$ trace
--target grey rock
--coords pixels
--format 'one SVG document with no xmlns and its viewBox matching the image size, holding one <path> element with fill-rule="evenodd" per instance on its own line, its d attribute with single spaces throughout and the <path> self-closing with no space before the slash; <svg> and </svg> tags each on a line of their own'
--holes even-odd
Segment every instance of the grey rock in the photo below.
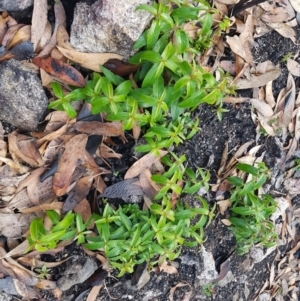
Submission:
<svg viewBox="0 0 300 301">
<path fill-rule="evenodd" d="M 47 107 L 48 101 L 47 97 L 44 91 L 39 78 L 32 70 L 13 59 L 0 63 L 0 120 L 7 122 L 23 130 L 36 130 L 39 121 Z"/>
<path fill-rule="evenodd" d="M 20 11 L 28 7 L 33 5 L 33 0 L 0 0 L 0 11 Z"/>
<path fill-rule="evenodd" d="M 85 3 L 78 3 L 75 9 L 70 39 L 71 45 L 79 51 L 84 52 L 97 52 L 95 53 L 108 52 L 117 53 L 128 58 L 132 53 L 132 47 L 134 43 L 139 37 L 152 19 L 152 15 L 143 10 L 136 10 L 137 6 L 143 4 L 152 4 L 154 0 L 122 0 L 118 1 L 104 0 L 100 0 L 89 6 Z"/>
<path fill-rule="evenodd" d="M 77 284 L 82 283 L 90 277 L 98 267 L 94 259 L 87 257 L 85 262 L 82 264 L 78 263 L 74 263 L 70 265 L 66 271 L 64 272 L 64 276 L 61 277 L 57 282 L 57 286 L 63 291 L 65 291 L 72 287 L 72 286 Z"/>
</svg>

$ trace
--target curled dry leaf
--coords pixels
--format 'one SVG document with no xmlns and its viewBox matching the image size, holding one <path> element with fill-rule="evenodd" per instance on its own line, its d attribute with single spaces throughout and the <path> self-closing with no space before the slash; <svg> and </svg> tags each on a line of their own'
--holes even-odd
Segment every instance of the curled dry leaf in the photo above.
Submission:
<svg viewBox="0 0 300 301">
<path fill-rule="evenodd" d="M 7 30 L 8 15 L 3 13 L 0 16 L 0 43 L 1 45 L 4 36 Z"/>
<path fill-rule="evenodd" d="M 43 161 L 41 156 L 37 148 L 35 139 L 32 138 L 32 137 L 19 134 L 15 131 L 8 135 L 9 151 L 13 158 L 15 156 L 33 167 L 39 167 L 44 165 Z"/>
<path fill-rule="evenodd" d="M 53 178 L 53 189 L 56 195 L 59 196 L 65 194 L 71 182 L 71 178 L 74 171 L 80 160 L 82 160 L 86 152 L 85 146 L 88 138 L 86 134 L 80 134 L 73 137 L 66 143 L 64 152 L 61 157 L 59 161 L 57 170 Z"/>
<path fill-rule="evenodd" d="M 40 42 L 42 36 L 45 31 L 47 23 L 47 12 L 48 14 L 47 5 L 47 0 L 34 0 L 34 4 L 32 16 L 31 40 L 31 41 L 34 45 L 34 50 L 36 50 L 39 42 Z"/>
<path fill-rule="evenodd" d="M 74 49 L 69 49 L 64 47 L 60 47 L 58 46 L 59 51 L 66 57 L 71 60 L 75 62 L 80 64 L 83 67 L 97 72 L 101 72 L 100 66 L 107 62 L 110 59 L 118 59 L 122 61 L 123 57 L 117 54 L 111 53 L 85 53 L 79 52 Z"/>
<path fill-rule="evenodd" d="M 153 153 L 150 153 L 144 156 L 133 164 L 127 171 L 124 177 L 124 179 L 128 179 L 133 178 L 137 176 L 147 169 L 150 168 L 153 163 L 157 161 L 162 157 L 168 153 L 168 151 L 166 151 L 160 150 L 158 156 Z"/>
<path fill-rule="evenodd" d="M 25 24 L 17 24 L 10 26 L 6 32 L 2 40 L 2 46 L 7 47 L 7 46 L 13 38 L 16 33 L 21 27 L 25 26 Z"/>
<path fill-rule="evenodd" d="M 54 47 L 55 49 L 55 47 L 57 43 L 57 33 L 59 26 L 67 27 L 66 26 L 66 16 L 64 8 L 60 0 L 56 0 L 54 5 L 55 19 L 55 24 L 52 36 L 49 42 L 42 50 L 39 54 L 40 57 L 44 57 L 48 56 L 51 52 Z"/>
<path fill-rule="evenodd" d="M 8 158 L 2 157 L 0 157 L 0 161 L 4 163 L 14 170 L 18 172 L 20 174 L 24 174 L 30 171 L 31 169 L 30 167 L 19 164 L 19 162 L 16 162 Z"/>
<path fill-rule="evenodd" d="M 22 43 L 23 42 L 30 41 L 31 35 L 31 27 L 30 25 L 26 25 L 26 26 L 21 27 L 16 33 L 12 39 L 9 43 L 6 48 L 9 50 L 10 49 L 18 44 Z"/>
<path fill-rule="evenodd" d="M 66 63 L 62 61 L 57 60 L 50 57 L 46 58 L 36 57 L 31 61 L 39 67 L 43 69 L 47 72 L 56 77 L 60 80 L 70 85 L 78 87 L 84 87 L 85 85 L 85 81 L 81 73 L 73 67 Z"/>
</svg>

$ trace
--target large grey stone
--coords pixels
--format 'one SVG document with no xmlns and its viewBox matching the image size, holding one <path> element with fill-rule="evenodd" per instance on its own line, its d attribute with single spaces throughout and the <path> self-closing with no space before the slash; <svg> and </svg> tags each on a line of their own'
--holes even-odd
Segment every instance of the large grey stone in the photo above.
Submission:
<svg viewBox="0 0 300 301">
<path fill-rule="evenodd" d="M 84 3 L 77 3 L 75 10 L 73 23 L 71 29 L 71 35 L 70 40 L 73 47 L 82 52 L 111 52 L 120 54 L 128 58 L 132 53 L 132 46 L 145 29 L 153 17 L 147 12 L 143 10 L 136 10 L 137 6 L 143 4 L 152 4 L 153 0 L 121 0 L 117 1 L 107 0 L 100 0 L 89 6 Z"/>
<path fill-rule="evenodd" d="M 22 64 L 18 61 L 11 59 L 11 60 L 0 63 L 0 120 L 7 122 L 23 130 L 36 130 L 39 121 L 46 109 L 47 108 L 48 100 L 38 77 L 32 70 Z"/>
<path fill-rule="evenodd" d="M 33 5 L 34 0 L 0 0 L 0 11 L 20 11 L 32 5 Z"/>
</svg>

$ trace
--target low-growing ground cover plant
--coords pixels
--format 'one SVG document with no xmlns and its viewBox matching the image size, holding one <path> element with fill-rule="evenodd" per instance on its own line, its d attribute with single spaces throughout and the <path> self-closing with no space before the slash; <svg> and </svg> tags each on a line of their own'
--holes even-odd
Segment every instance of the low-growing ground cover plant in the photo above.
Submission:
<svg viewBox="0 0 300 301">
<path fill-rule="evenodd" d="M 32 221 L 28 238 L 29 250 L 34 248 L 39 251 L 55 248 L 59 241 L 71 239 L 91 250 L 103 250 L 111 266 L 119 270 L 119 277 L 127 272 L 132 273 L 135 265 L 147 261 L 151 266 L 166 259 L 174 260 L 179 255 L 183 245 L 191 247 L 202 244 L 204 240 L 204 228 L 214 216 L 214 208 L 210 210 L 207 202 L 203 198 L 199 198 L 201 207 L 192 208 L 184 204 L 180 199 L 181 194 L 195 194 L 202 186 L 208 191 L 209 173 L 199 168 L 195 171 L 185 166 L 185 156 L 178 156 L 171 152 L 174 147 L 193 137 L 199 130 L 199 120 L 191 114 L 198 106 L 204 103 L 211 105 L 220 119 L 226 110 L 221 107 L 224 95 L 235 92 L 228 75 L 218 69 L 218 79 L 206 68 L 198 64 L 203 52 L 212 45 L 213 39 L 229 26 L 228 18 L 213 26 L 213 14 L 217 12 L 207 2 L 200 0 L 191 3 L 187 0 L 156 1 L 152 6 L 142 5 L 137 8 L 146 10 L 154 16 L 152 23 L 135 44 L 134 48 L 139 50 L 128 62 L 139 67 L 132 77 L 121 77 L 102 67 L 102 74 L 94 73 L 84 88 L 74 89 L 66 96 L 58 83 L 52 83 L 53 94 L 57 97 L 48 107 L 66 111 L 72 119 L 77 114 L 71 103 L 76 100 L 83 100 L 91 105 L 92 114 L 103 114 L 107 121 L 121 121 L 125 130 L 131 130 L 136 124 L 142 128 L 145 143 L 136 147 L 136 151 L 157 154 L 163 149 L 169 150 L 170 154 L 160 159 L 166 170 L 163 174 L 154 174 L 151 179 L 162 187 L 146 210 L 142 210 L 137 204 L 126 204 L 116 208 L 107 203 L 91 220 L 84 223 L 80 214 L 69 212 L 62 218 L 54 211 L 47 211 L 47 215 L 54 225 L 48 230 L 44 228 L 42 219 L 38 218 Z M 248 191 L 249 183 L 243 184 L 237 177 L 229 180 L 237 187 L 233 192 L 231 200 L 233 204 L 231 222 L 231 227 L 239 245 L 240 253 L 247 252 L 251 246 L 259 242 L 267 246 L 270 232 L 261 234 L 261 229 L 255 222 L 272 229 L 271 224 L 266 221 L 273 209 L 268 206 L 273 204 L 268 196 L 263 199 L 267 212 L 261 216 L 256 212 L 260 198 L 254 193 L 267 178 L 256 179 L 257 174 L 265 174 L 261 166 L 258 173 L 253 169 L 252 191 Z M 89 230 L 90 221 L 95 223 L 95 230 Z M 251 211 L 251 215 L 242 210 L 242 205 Z M 255 220 L 254 225 L 250 220 L 254 215 Z M 192 35 L 186 27 L 192 28 Z"/>
</svg>

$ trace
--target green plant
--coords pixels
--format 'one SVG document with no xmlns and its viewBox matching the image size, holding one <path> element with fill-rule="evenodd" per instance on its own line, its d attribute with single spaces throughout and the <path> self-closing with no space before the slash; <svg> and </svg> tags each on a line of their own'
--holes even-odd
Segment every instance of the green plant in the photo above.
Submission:
<svg viewBox="0 0 300 301">
<path fill-rule="evenodd" d="M 202 288 L 203 292 L 206 297 L 211 297 L 214 291 L 214 285 L 213 283 L 209 283 L 202 286 Z"/>
<path fill-rule="evenodd" d="M 66 214 L 62 220 L 60 216 L 56 211 L 52 210 L 47 210 L 46 213 L 52 222 L 52 226 L 50 230 L 46 230 L 44 226 L 42 218 L 36 218 L 31 221 L 29 232 L 29 236 L 27 238 L 29 245 L 27 252 L 33 249 L 35 249 L 40 252 L 46 251 L 50 249 L 54 249 L 59 241 L 72 239 L 77 240 L 79 244 L 84 243 L 84 236 L 92 232 L 86 229 L 92 220 L 90 220 L 83 224 L 82 217 L 78 214 L 72 213 L 71 211 Z"/>
<path fill-rule="evenodd" d="M 137 204 L 124 205 L 115 210 L 107 203 L 100 215 L 96 214 L 93 215 L 98 234 L 97 236 L 89 236 L 85 239 L 89 242 L 83 246 L 91 250 L 103 250 L 112 267 L 119 270 L 119 277 L 126 273 L 132 273 L 135 265 L 146 261 L 152 266 L 167 259 L 172 260 L 179 256 L 183 244 L 191 247 L 202 244 L 204 240 L 204 234 L 203 227 L 213 215 L 209 209 L 206 201 L 199 197 L 202 204 L 202 208 L 190 208 L 178 201 L 175 209 L 172 209 L 172 204 L 168 197 L 163 197 L 161 204 L 152 204 L 148 210 L 140 210 Z M 198 219 L 197 223 L 192 225 L 191 219 Z"/>
<path fill-rule="evenodd" d="M 229 76 L 220 70 L 218 80 L 208 71 L 197 63 L 203 52 L 212 45 L 213 38 L 228 27 L 229 21 L 225 18 L 215 30 L 213 26 L 213 15 L 216 11 L 205 1 L 167 0 L 154 2 L 153 6 L 143 5 L 137 7 L 151 13 L 154 18 L 149 28 L 143 33 L 133 47 L 140 50 L 128 60 L 130 64 L 139 64 L 139 68 L 134 74 L 133 79 L 122 78 L 101 66 L 102 74 L 94 73 L 84 88 L 75 89 L 66 95 L 58 83 L 52 84 L 52 91 L 57 98 L 48 107 L 66 111 L 71 118 L 77 115 L 70 102 L 82 99 L 91 104 L 93 114 L 105 113 L 107 121 L 122 121 L 124 130 L 131 130 L 135 123 L 142 127 L 146 144 L 136 147 L 136 151 L 158 153 L 162 149 L 171 149 L 184 141 L 193 137 L 199 130 L 199 119 L 192 116 L 192 111 L 204 102 L 215 107 L 219 120 L 226 110 L 222 108 L 222 100 L 225 95 L 233 92 Z M 182 245 L 195 246 L 203 243 L 203 228 L 214 216 L 214 207 L 210 212 L 207 202 L 199 197 L 202 207 L 190 208 L 177 199 L 181 193 L 195 194 L 203 185 L 208 190 L 209 173 L 199 168 L 195 171 L 184 166 L 185 156 L 178 157 L 173 153 L 161 159 L 166 167 L 166 172 L 161 175 L 153 175 L 152 179 L 162 186 L 149 210 L 142 210 L 136 205 L 125 205 L 116 209 L 106 204 L 99 215 L 94 214 L 93 219 L 96 226 L 96 236 L 92 235 L 80 217 L 70 212 L 62 219 L 53 211 L 46 212 L 53 222 L 53 226 L 49 231 L 44 230 L 42 219 L 34 219 L 30 227 L 30 234 L 27 238 L 31 249 L 35 248 L 40 251 L 55 247 L 60 240 L 72 239 L 92 250 L 99 249 L 103 250 L 111 265 L 120 271 L 119 276 L 127 272 L 132 272 L 135 265 L 147 260 L 151 265 L 165 259 L 174 259 L 179 255 Z M 195 36 L 191 38 L 185 30 L 186 23 L 195 28 Z"/>
<path fill-rule="evenodd" d="M 38 278 L 47 279 L 49 280 L 51 277 L 50 273 L 51 269 L 48 269 L 46 265 L 42 265 L 44 266 L 41 268 L 36 268 L 35 270 L 38 274 L 39 272 Z"/>
<path fill-rule="evenodd" d="M 230 199 L 232 206 L 230 210 L 232 216 L 228 219 L 231 223 L 230 229 L 233 233 L 237 242 L 237 250 L 239 254 L 245 254 L 255 245 L 259 244 L 263 246 L 268 247 L 275 245 L 277 241 L 277 236 L 274 225 L 268 218 L 276 211 L 276 203 L 270 195 L 266 194 L 259 195 L 259 190 L 268 179 L 268 170 L 263 162 L 257 164 L 255 167 L 247 164 L 237 164 L 236 168 L 250 176 L 246 182 L 241 177 L 232 177 L 228 178 L 229 181 L 234 187 L 231 192 L 232 193 Z"/>
<path fill-rule="evenodd" d="M 135 84 L 134 88 L 132 81 L 116 75 L 105 68 L 101 67 L 103 75 L 94 73 L 92 79 L 88 81 L 85 87 L 73 90 L 65 96 L 60 86 L 56 83 L 52 85 L 53 92 L 58 99 L 49 104 L 49 108 L 64 109 L 72 118 L 76 113 L 69 102 L 80 99 L 90 102 L 93 114 L 106 113 L 109 121 L 122 121 L 125 130 L 131 130 L 134 124 L 142 126 L 145 133 L 146 144 L 140 146 L 136 149 L 141 152 L 155 151 L 177 145 L 192 137 L 199 129 L 199 119 L 191 117 L 191 112 L 202 103 L 207 103 L 216 107 L 219 119 L 226 110 L 222 109 L 222 99 L 224 95 L 233 92 L 228 75 L 220 71 L 220 81 L 216 80 L 212 74 L 196 63 L 197 59 L 205 49 L 211 46 L 214 34 L 220 34 L 221 29 L 227 29 L 228 21 L 225 17 L 215 32 L 212 23 L 213 19 L 212 14 L 217 11 L 211 8 L 207 2 L 198 0 L 198 6 L 185 1 L 174 0 L 155 2 L 153 6 L 143 5 L 137 7 L 151 13 L 154 17 L 150 27 L 143 33 L 134 46 L 139 52 L 129 59 L 129 63 L 141 65 L 139 69 L 134 75 Z M 188 23 L 195 27 L 196 37 L 190 38 L 184 27 Z"/>
</svg>

